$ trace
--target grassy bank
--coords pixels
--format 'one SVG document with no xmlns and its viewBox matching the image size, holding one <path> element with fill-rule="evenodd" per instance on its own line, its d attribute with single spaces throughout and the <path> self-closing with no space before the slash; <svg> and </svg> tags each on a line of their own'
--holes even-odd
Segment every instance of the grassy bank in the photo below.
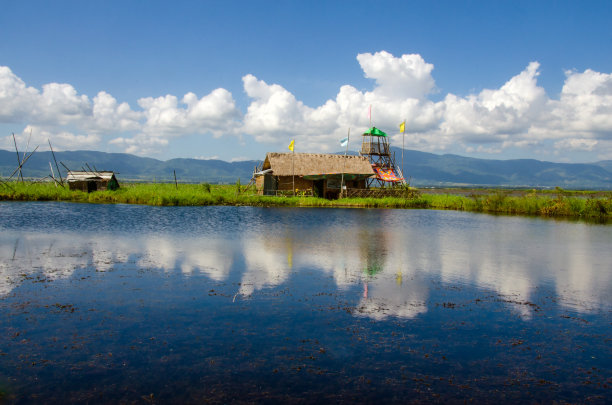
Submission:
<svg viewBox="0 0 612 405">
<path fill-rule="evenodd" d="M 118 191 L 101 191 L 90 193 L 71 191 L 66 188 L 56 187 L 51 183 L 5 183 L 0 186 L 0 199 L 16 201 L 61 201 L 99 203 L 120 203 L 162 206 L 248 205 L 253 206 L 347 207 L 390 208 L 422 208 L 456 210 L 502 214 L 525 215 L 612 220 L 612 193 L 597 193 L 598 197 L 591 197 L 585 192 L 573 192 L 558 189 L 556 193 L 542 192 L 524 192 L 491 190 L 485 193 L 481 192 L 470 194 L 418 194 L 411 198 L 350 198 L 338 200 L 328 200 L 310 197 L 269 197 L 253 195 L 252 189 L 244 193 L 244 187 L 236 185 L 184 184 L 176 186 L 172 184 L 124 184 Z"/>
</svg>

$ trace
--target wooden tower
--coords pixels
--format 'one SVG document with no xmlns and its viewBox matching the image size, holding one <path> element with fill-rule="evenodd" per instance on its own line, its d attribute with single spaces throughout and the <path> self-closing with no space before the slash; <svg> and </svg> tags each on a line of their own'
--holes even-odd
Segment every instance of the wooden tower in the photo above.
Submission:
<svg viewBox="0 0 612 405">
<path fill-rule="evenodd" d="M 367 156 L 373 168 L 376 173 L 376 177 L 368 180 L 368 187 L 383 187 L 391 185 L 400 184 L 405 185 L 406 183 L 400 167 L 395 164 L 394 154 L 391 153 L 388 137 L 386 133 L 375 127 L 373 127 L 363 133 L 360 154 L 362 156 Z"/>
</svg>

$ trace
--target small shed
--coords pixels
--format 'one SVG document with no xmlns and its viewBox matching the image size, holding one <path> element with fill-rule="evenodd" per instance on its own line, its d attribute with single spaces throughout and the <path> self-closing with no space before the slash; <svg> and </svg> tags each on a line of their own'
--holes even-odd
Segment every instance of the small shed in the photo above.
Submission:
<svg viewBox="0 0 612 405">
<path fill-rule="evenodd" d="M 70 190 L 79 190 L 85 192 L 111 190 L 115 190 L 119 188 L 119 184 L 113 171 L 68 171 L 66 179 Z"/>
<path fill-rule="evenodd" d="M 294 183 L 298 191 L 311 191 L 314 195 L 327 198 L 339 198 L 342 180 L 346 189 L 355 188 L 366 188 L 366 179 L 375 174 L 370 163 L 366 157 L 328 154 L 294 153 L 268 153 L 259 172 L 255 174 L 256 180 L 256 187 L 259 194 L 266 195 L 275 195 L 280 191 L 292 192 Z"/>
</svg>

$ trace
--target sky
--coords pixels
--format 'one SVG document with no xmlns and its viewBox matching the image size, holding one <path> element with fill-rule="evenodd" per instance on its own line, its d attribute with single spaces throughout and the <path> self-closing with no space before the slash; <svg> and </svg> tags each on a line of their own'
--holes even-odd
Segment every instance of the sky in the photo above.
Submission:
<svg viewBox="0 0 612 405">
<path fill-rule="evenodd" d="M 359 1 L 280 0 L 272 1 L 62 1 L 0 0 L 0 149 L 14 150 L 13 133 L 19 150 L 48 150 L 48 140 L 55 150 L 92 150 L 129 153 L 165 160 L 173 158 L 219 159 L 228 161 L 264 159 L 266 152 L 288 152 L 288 144 L 295 139 L 295 152 L 330 153 L 342 151 L 340 140 L 350 134 L 349 150 L 358 151 L 362 133 L 372 125 L 388 133 L 392 145 L 425 152 L 493 159 L 535 159 L 558 162 L 587 163 L 612 158 L 612 1 Z M 406 132 L 400 134 L 399 123 L 406 121 Z"/>
</svg>

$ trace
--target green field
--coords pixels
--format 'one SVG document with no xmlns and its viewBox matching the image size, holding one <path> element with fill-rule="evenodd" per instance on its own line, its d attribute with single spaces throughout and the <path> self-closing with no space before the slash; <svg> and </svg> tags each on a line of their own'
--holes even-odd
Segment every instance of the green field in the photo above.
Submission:
<svg viewBox="0 0 612 405">
<path fill-rule="evenodd" d="M 185 184 L 157 183 L 124 183 L 118 191 L 97 191 L 88 194 L 80 191 L 72 191 L 50 183 L 28 183 L 12 182 L 0 184 L 0 200 L 21 201 L 61 201 L 91 203 L 118 203 L 169 206 L 241 205 L 258 206 L 335 207 L 398 208 L 416 208 L 458 210 L 484 213 L 574 218 L 601 220 L 612 219 L 612 192 L 555 190 L 544 191 L 528 190 L 499 190 L 471 189 L 423 190 L 409 198 L 348 198 L 336 200 L 300 196 L 292 197 L 272 197 L 255 195 L 253 188 L 245 191 L 245 187 L 238 185 Z"/>
</svg>

